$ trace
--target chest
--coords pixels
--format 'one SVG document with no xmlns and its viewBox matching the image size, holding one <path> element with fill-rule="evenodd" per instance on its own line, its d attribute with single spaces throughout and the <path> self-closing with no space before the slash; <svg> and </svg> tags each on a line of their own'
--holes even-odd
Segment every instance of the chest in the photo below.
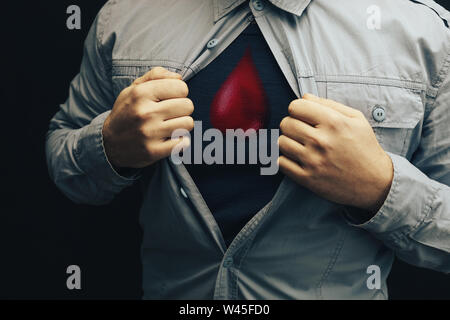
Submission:
<svg viewBox="0 0 450 320">
<path fill-rule="evenodd" d="M 113 49 L 111 78 L 116 96 L 136 78 L 157 65 L 181 73 L 195 94 L 200 109 L 196 108 L 197 116 L 206 120 L 208 126 L 214 126 L 210 108 L 215 109 L 214 98 L 219 97 L 222 88 L 246 88 L 247 96 L 228 94 L 233 99 L 230 104 L 242 106 L 228 114 L 244 110 L 245 99 L 263 108 L 255 111 L 270 115 L 274 103 L 268 100 L 277 94 L 266 90 L 275 82 L 287 90 L 278 93 L 278 99 L 282 100 L 275 110 L 285 110 L 289 101 L 307 92 L 338 101 L 363 112 L 385 150 L 410 157 L 418 145 L 424 114 L 425 84 L 426 72 L 421 61 L 422 49 L 405 51 L 401 33 L 375 32 L 367 27 L 366 1 L 353 9 L 358 13 L 354 19 L 343 19 L 345 8 L 335 7 L 319 14 L 321 1 L 314 1 L 307 14 L 301 18 L 277 11 L 268 11 L 256 17 L 248 7 L 239 8 L 215 23 L 208 12 L 200 9 L 181 18 L 177 28 L 165 33 L 150 26 L 131 38 L 126 45 L 119 41 Z M 230 50 L 238 43 L 251 21 L 255 19 L 263 34 L 250 55 L 246 51 L 251 43 L 242 43 L 239 50 Z M 399 19 L 386 13 L 383 28 L 398 28 Z M 261 121 L 266 121 L 266 125 L 274 127 L 283 115 L 280 111 L 275 117 L 262 117 Z M 267 52 L 277 64 L 265 62 L 259 50 Z M 123 40 L 132 35 L 124 34 L 117 37 Z"/>
</svg>

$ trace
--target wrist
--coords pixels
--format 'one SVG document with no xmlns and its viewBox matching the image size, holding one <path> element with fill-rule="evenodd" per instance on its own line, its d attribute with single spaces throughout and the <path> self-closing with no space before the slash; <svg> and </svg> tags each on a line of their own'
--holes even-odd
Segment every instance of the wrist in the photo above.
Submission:
<svg viewBox="0 0 450 320">
<path fill-rule="evenodd" d="M 382 159 L 384 160 L 380 161 L 380 167 L 382 170 L 377 174 L 378 178 L 374 186 L 378 186 L 376 189 L 376 193 L 375 200 L 366 207 L 365 209 L 373 215 L 374 215 L 380 210 L 387 198 L 393 181 L 394 173 L 394 169 L 393 165 L 392 160 L 388 154 L 383 151 L 384 155 Z"/>
<path fill-rule="evenodd" d="M 110 116 L 108 116 L 105 120 L 103 125 L 102 132 L 102 138 L 104 150 L 108 161 L 114 168 L 115 169 L 116 169 L 121 167 L 116 163 L 116 160 L 114 154 L 114 150 L 112 142 L 112 134 L 110 128 Z"/>
</svg>

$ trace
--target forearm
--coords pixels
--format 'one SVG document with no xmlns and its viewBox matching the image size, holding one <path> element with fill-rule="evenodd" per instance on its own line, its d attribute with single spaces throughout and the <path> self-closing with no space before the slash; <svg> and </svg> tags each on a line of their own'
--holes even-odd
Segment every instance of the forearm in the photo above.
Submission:
<svg viewBox="0 0 450 320">
<path fill-rule="evenodd" d="M 72 129 L 63 126 L 58 113 L 51 122 L 49 133 L 47 134 L 46 149 L 47 161 L 50 175 L 57 186 L 65 195 L 75 202 L 80 203 L 99 205 L 107 203 L 113 199 L 122 189 L 134 183 L 138 176 L 124 177 L 116 172 L 109 162 L 106 156 L 103 145 L 102 132 L 103 122 L 110 112 L 108 111 L 96 117 L 90 124 L 78 129 Z"/>
</svg>

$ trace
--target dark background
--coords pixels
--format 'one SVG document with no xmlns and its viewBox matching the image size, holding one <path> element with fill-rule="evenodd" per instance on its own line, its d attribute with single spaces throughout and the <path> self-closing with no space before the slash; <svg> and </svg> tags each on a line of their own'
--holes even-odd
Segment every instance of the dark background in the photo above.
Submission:
<svg viewBox="0 0 450 320">
<path fill-rule="evenodd" d="M 1 149 L 2 171 L 0 225 L 0 299 L 141 299 L 141 284 L 140 244 L 142 233 L 138 224 L 138 212 L 140 201 L 140 190 L 136 187 L 126 189 L 111 205 L 100 207 L 75 205 L 62 195 L 49 179 L 45 162 L 44 145 L 48 122 L 66 98 L 70 81 L 78 72 L 82 54 L 83 41 L 97 12 L 106 1 L 102 0 L 15 1 L 1 4 L 2 18 L 0 23 L 1 37 L 1 83 L 0 90 L 2 133 Z M 390 299 L 450 299 L 450 276 L 423 269 L 416 268 L 397 261 L 389 279 Z M 80 265 L 82 272 L 82 290 L 69 291 L 66 287 L 66 267 L 72 264 Z M 66 8 L 73 3 L 82 8 L 82 29 L 70 31 L 66 27 Z M 449 8 L 448 3 L 437 1 Z"/>
</svg>

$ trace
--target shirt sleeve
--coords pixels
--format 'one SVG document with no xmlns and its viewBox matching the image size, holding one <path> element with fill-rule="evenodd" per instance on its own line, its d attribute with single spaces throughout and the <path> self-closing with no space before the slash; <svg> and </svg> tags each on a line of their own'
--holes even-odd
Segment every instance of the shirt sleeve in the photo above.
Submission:
<svg viewBox="0 0 450 320">
<path fill-rule="evenodd" d="M 399 258 L 414 265 L 448 273 L 450 272 L 450 109 L 450 80 L 448 73 L 450 66 L 450 59 L 446 60 L 443 69 L 446 75 L 440 83 L 436 96 L 427 107 L 426 116 L 424 122 L 420 145 L 410 161 L 400 156 L 389 153 L 394 166 L 394 177 L 387 199 L 379 211 L 367 222 L 353 225 L 368 230 L 393 250 Z"/>
<path fill-rule="evenodd" d="M 138 177 L 138 172 L 134 173 L 128 177 L 121 176 L 111 165 L 106 156 L 103 144 L 102 131 L 104 121 L 107 117 L 114 103 L 115 99 L 112 88 L 111 79 L 108 75 L 110 60 L 101 45 L 102 28 L 106 21 L 104 21 L 105 12 L 109 9 L 107 4 L 100 12 L 96 18 L 85 41 L 83 57 L 79 74 L 71 82 L 68 98 L 51 121 L 46 142 L 46 156 L 50 175 L 57 186 L 64 194 L 77 203 L 94 204 L 103 204 L 110 201 L 124 188 L 132 184 Z"/>
</svg>

